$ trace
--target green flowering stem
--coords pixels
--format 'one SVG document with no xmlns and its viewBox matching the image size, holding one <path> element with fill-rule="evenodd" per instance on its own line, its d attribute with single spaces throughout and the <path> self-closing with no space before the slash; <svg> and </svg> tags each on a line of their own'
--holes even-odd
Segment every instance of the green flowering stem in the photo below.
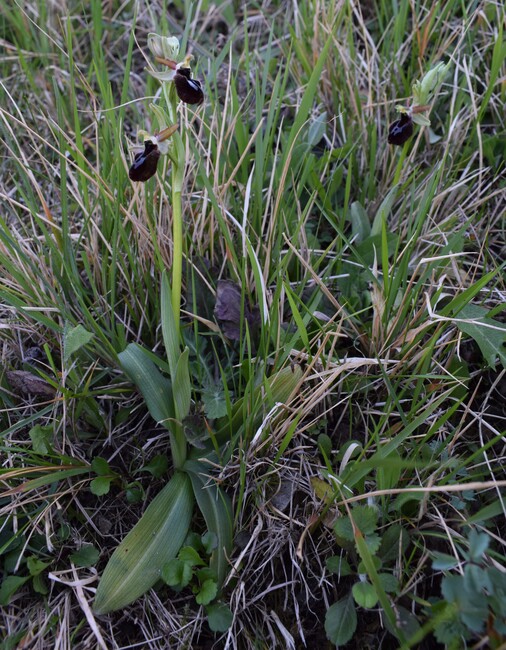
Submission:
<svg viewBox="0 0 506 650">
<path fill-rule="evenodd" d="M 182 280 L 183 238 L 182 203 L 181 198 L 184 180 L 185 162 L 185 136 L 184 131 L 174 133 L 167 151 L 172 163 L 172 202 L 173 238 L 171 303 L 176 331 L 178 340 L 180 333 L 180 313 Z M 174 37 L 164 37 L 150 32 L 148 36 L 148 46 L 156 62 L 161 63 L 170 69 L 164 72 L 150 71 L 151 74 L 161 82 L 165 107 L 163 109 L 155 105 L 150 106 L 158 121 L 160 130 L 178 123 L 177 107 L 179 102 L 173 80 L 177 65 L 175 62 L 178 58 L 180 45 L 178 39 Z M 190 56 L 184 60 L 189 62 Z"/>
<path fill-rule="evenodd" d="M 172 139 L 172 149 L 170 155 L 172 162 L 172 203 L 173 237 L 172 278 L 172 307 L 177 335 L 180 333 L 180 316 L 182 280 L 183 246 L 182 192 L 184 180 L 185 160 L 185 148 L 182 135 L 178 131 Z M 166 103 L 169 123 L 173 124 L 177 123 L 177 97 L 173 84 L 169 82 L 164 82 L 162 88 L 163 95 Z"/>
</svg>

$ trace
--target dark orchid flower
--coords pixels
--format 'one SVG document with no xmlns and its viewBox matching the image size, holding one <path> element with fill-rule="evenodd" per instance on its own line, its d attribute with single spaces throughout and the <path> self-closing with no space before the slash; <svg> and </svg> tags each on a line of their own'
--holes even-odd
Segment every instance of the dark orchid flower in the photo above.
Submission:
<svg viewBox="0 0 506 650">
<path fill-rule="evenodd" d="M 405 114 L 403 113 L 400 118 L 392 123 L 389 128 L 388 143 L 391 144 L 401 146 L 413 135 L 413 121 L 411 115 Z"/>
<path fill-rule="evenodd" d="M 133 181 L 140 182 L 144 182 L 150 179 L 156 172 L 159 159 L 161 155 L 157 144 L 148 140 L 145 143 L 145 147 L 144 151 L 137 154 L 136 155 L 133 163 L 129 170 L 129 178 Z"/>
<path fill-rule="evenodd" d="M 177 131 L 177 125 L 171 125 L 158 132 L 151 134 L 142 130 L 137 135 L 143 137 L 145 150 L 135 155 L 134 161 L 129 170 L 129 177 L 132 181 L 139 182 L 145 182 L 155 174 L 160 156 L 168 153 L 169 149 L 168 139 Z"/>
<path fill-rule="evenodd" d="M 188 104 L 201 104 L 204 100 L 204 95 L 201 84 L 199 81 L 192 78 L 190 68 L 183 67 L 179 67 L 176 71 L 173 79 L 179 99 Z"/>
</svg>

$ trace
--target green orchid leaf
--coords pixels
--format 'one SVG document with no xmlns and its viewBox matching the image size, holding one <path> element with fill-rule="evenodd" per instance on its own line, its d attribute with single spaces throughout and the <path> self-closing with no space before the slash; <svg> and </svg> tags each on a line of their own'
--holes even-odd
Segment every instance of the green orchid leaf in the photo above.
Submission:
<svg viewBox="0 0 506 650">
<path fill-rule="evenodd" d="M 168 421 L 175 418 L 171 383 L 159 370 L 143 348 L 136 344 L 129 344 L 125 350 L 118 355 L 122 369 L 141 392 L 146 402 L 149 412 L 155 421 L 164 424 L 168 429 Z"/>
<path fill-rule="evenodd" d="M 208 531 L 215 534 L 218 540 L 218 544 L 211 554 L 210 561 L 210 567 L 215 571 L 220 587 L 226 574 L 228 566 L 228 557 L 232 548 L 233 534 L 233 519 L 232 506 L 229 498 L 224 492 L 209 476 L 209 467 L 203 463 L 189 459 L 184 466 L 191 480 L 195 497 L 200 510 L 205 519 Z"/>
<path fill-rule="evenodd" d="M 193 498 L 191 482 L 186 474 L 177 472 L 150 504 L 139 521 L 115 550 L 106 567 L 98 587 L 93 608 L 98 615 L 123 608 L 138 598 L 154 585 L 160 579 L 162 569 L 170 560 L 176 556 L 185 540 L 191 521 L 193 510 Z"/>
</svg>

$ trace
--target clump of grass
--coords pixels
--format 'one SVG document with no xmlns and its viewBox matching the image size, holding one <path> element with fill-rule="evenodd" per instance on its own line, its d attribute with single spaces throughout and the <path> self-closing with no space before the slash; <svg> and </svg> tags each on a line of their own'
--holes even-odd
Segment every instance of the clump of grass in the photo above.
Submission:
<svg viewBox="0 0 506 650">
<path fill-rule="evenodd" d="M 69 7 L 68 17 L 42 3 L 2 9 L 1 37 L 7 49 L 2 61 L 0 131 L 5 154 L 0 163 L 2 212 L 0 226 L 2 381 L 2 498 L 0 514 L 2 633 L 12 643 L 54 645 L 56 638 L 72 638 L 73 647 L 171 643 L 180 648 L 218 642 L 229 648 L 288 647 L 329 643 L 361 647 L 382 642 L 414 647 L 458 647 L 458 640 L 498 648 L 504 641 L 504 556 L 503 505 L 505 237 L 504 7 L 499 3 L 419 3 L 416 13 L 407 0 L 396 4 L 337 2 L 237 7 L 221 2 L 207 12 L 176 3 L 170 12 L 107 6 Z M 184 269 L 181 340 L 188 349 L 194 450 L 210 432 L 224 444 L 210 471 L 234 504 L 234 546 L 228 560 L 222 599 L 235 616 L 222 638 L 211 631 L 190 589 L 157 588 L 118 613 L 95 618 L 90 609 L 97 578 L 118 542 L 128 533 L 170 476 L 169 432 L 150 418 L 145 401 L 120 368 L 121 355 L 129 343 L 141 343 L 167 376 L 160 287 L 162 273 L 173 266 L 171 179 L 162 173 L 139 188 L 127 179 L 137 123 L 149 127 L 148 103 L 158 89 L 143 73 L 147 33 L 174 33 L 197 58 L 196 76 L 205 82 L 206 104 L 200 112 L 184 109 L 189 133 L 182 200 Z M 408 103 L 414 82 L 441 60 L 451 65 L 430 112 L 431 128 L 420 128 L 402 149 L 386 144 L 396 105 Z M 303 368 L 295 396 L 273 403 L 271 378 L 295 363 Z M 235 288 L 237 322 L 231 330 L 214 315 L 222 279 Z M 469 616 L 471 580 L 479 578 L 484 599 L 477 617 Z M 356 628 L 341 626 L 342 611 L 358 613 Z M 196 514 L 192 523 L 201 540 L 206 523 Z M 216 34 L 227 34 L 218 48 Z"/>
</svg>

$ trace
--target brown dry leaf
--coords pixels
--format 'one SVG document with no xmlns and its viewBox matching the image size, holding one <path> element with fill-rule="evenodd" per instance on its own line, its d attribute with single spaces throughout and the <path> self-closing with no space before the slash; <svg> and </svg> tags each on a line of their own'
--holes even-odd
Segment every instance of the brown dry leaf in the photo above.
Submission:
<svg viewBox="0 0 506 650">
<path fill-rule="evenodd" d="M 25 396 L 28 395 L 50 399 L 55 396 L 55 389 L 47 382 L 41 378 L 27 371 L 19 370 L 12 371 L 7 371 L 6 374 L 8 381 L 14 393 Z"/>
<path fill-rule="evenodd" d="M 229 280 L 220 280 L 217 285 L 216 302 L 214 313 L 224 335 L 233 340 L 240 340 L 241 336 L 241 314 L 242 292 L 240 286 Z M 245 304 L 243 314 L 244 321 L 248 324 L 250 331 L 256 329 L 260 324 L 260 315 L 258 305 L 250 309 L 249 304 Z"/>
</svg>

